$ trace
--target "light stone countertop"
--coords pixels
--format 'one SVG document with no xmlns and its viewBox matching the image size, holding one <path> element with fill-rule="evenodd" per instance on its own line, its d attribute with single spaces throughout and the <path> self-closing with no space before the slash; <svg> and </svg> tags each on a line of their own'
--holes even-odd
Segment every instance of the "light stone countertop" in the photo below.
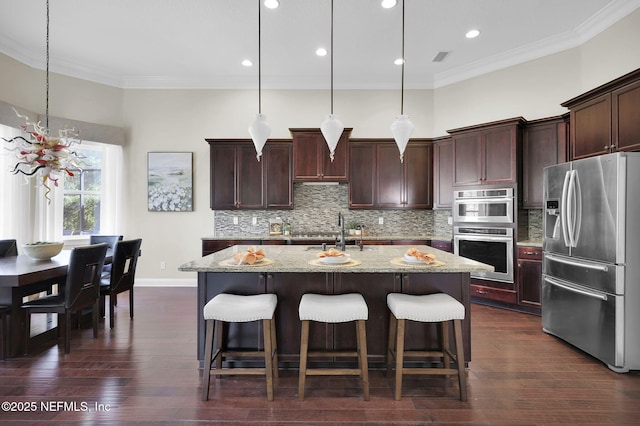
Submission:
<svg viewBox="0 0 640 426">
<path fill-rule="evenodd" d="M 317 254 L 320 250 L 319 246 L 294 245 L 266 245 L 261 247 L 265 253 L 265 259 L 270 260 L 263 265 L 243 265 L 239 266 L 228 263 L 234 253 L 246 252 L 250 245 L 237 245 L 181 265 L 178 270 L 188 272 L 251 272 L 255 273 L 266 272 L 276 273 L 281 272 L 291 273 L 324 272 L 359 273 L 437 273 L 441 272 L 452 273 L 459 273 L 489 271 L 495 270 L 492 266 L 481 263 L 430 247 L 421 245 L 414 247 L 421 251 L 435 254 L 438 261 L 444 262 L 443 266 L 431 266 L 424 264 L 399 264 L 390 262 L 394 259 L 402 258 L 409 247 L 397 245 L 387 245 L 365 246 L 362 252 L 358 246 L 347 246 L 346 252 L 354 262 L 347 265 L 313 265 L 309 261 L 317 261 Z"/>
<path fill-rule="evenodd" d="M 285 241 L 289 240 L 296 241 L 307 241 L 330 240 L 334 239 L 339 235 L 336 233 L 326 233 L 328 234 L 317 235 L 313 234 L 305 235 L 296 234 L 288 236 L 251 235 L 242 235 L 212 236 L 202 237 L 201 240 L 232 240 L 236 241 L 249 240 L 274 241 L 280 240 Z M 373 235 L 369 235 L 365 234 L 364 241 L 395 240 L 414 240 L 423 241 L 427 240 L 446 241 L 452 241 L 451 235 L 447 236 L 421 235 L 397 235 L 393 234 Z M 346 241 L 360 241 L 361 237 L 358 235 L 345 235 Z"/>
</svg>

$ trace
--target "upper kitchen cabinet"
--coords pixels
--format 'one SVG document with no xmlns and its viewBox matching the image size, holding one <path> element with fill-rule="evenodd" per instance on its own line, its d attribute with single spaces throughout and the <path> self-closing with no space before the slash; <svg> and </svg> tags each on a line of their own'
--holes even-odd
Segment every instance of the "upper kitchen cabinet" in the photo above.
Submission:
<svg viewBox="0 0 640 426">
<path fill-rule="evenodd" d="M 563 103 L 562 106 L 569 108 L 570 112 L 570 155 L 572 160 L 620 151 L 640 151 L 640 94 L 640 69 L 632 72 Z"/>
<path fill-rule="evenodd" d="M 255 147 L 250 140 L 233 140 L 205 139 L 210 145 L 210 208 L 215 210 L 250 209 L 263 209 L 267 208 L 282 209 L 289 209 L 293 207 L 291 175 L 291 143 L 284 140 L 277 141 L 269 140 L 263 149 L 263 155 L 261 161 L 257 161 Z"/>
<path fill-rule="evenodd" d="M 568 136 L 569 132 L 568 114 L 561 117 L 555 117 L 528 122 L 524 132 L 523 149 L 523 173 L 522 200 L 524 208 L 543 208 L 543 169 L 548 166 L 562 163 L 567 161 Z"/>
<path fill-rule="evenodd" d="M 374 209 L 426 209 L 432 206 L 432 143 L 428 140 L 422 140 L 414 139 L 409 142 L 404 153 L 404 162 L 400 162 L 398 147 L 392 139 L 363 139 L 350 142 L 350 163 L 349 208 Z"/>
<path fill-rule="evenodd" d="M 521 160 L 522 128 L 525 122 L 522 117 L 447 131 L 452 135 L 453 149 L 453 172 L 454 186 L 460 186 L 486 184 L 511 184 L 517 182 L 518 165 Z"/>
<path fill-rule="evenodd" d="M 319 128 L 290 128 L 293 139 L 293 167 L 294 181 L 303 182 L 348 182 L 349 152 L 348 145 L 351 128 L 345 128 L 336 148 L 334 160 L 330 161 L 330 153 L 326 142 Z"/>
<path fill-rule="evenodd" d="M 451 136 L 439 139 L 434 139 L 433 152 L 433 186 L 434 190 L 433 195 L 433 209 L 451 209 L 453 202 L 453 142 Z"/>
</svg>

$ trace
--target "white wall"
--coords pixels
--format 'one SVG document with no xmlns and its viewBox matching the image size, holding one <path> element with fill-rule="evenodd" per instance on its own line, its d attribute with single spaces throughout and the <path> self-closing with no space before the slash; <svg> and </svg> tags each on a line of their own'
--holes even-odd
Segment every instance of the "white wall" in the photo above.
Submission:
<svg viewBox="0 0 640 426">
<path fill-rule="evenodd" d="M 51 83 L 51 115 L 125 127 L 127 134 L 125 153 L 127 219 L 126 237 L 143 237 L 143 255 L 139 261 L 138 278 L 159 281 L 192 278 L 196 275 L 177 272 L 179 265 L 200 255 L 200 237 L 212 234 L 214 213 L 209 209 L 209 151 L 205 138 L 248 138 L 247 128 L 257 110 L 257 92 L 248 90 L 121 90 L 72 78 L 53 75 Z M 432 137 L 445 135 L 448 129 L 519 116 L 528 120 L 561 114 L 567 111 L 558 104 L 592 88 L 640 67 L 640 51 L 633 41 L 640 39 L 640 9 L 580 47 L 435 90 L 405 91 L 405 110 L 416 126 L 414 137 Z M 188 213 L 147 212 L 146 179 L 148 151 L 194 151 L 195 211 Z M 357 91 L 336 91 L 333 108 L 347 127 L 354 127 L 353 137 L 391 137 L 388 128 L 400 108 L 399 91 Z M 288 127 L 319 127 L 330 107 L 328 91 L 263 91 L 263 110 L 272 126 L 274 138 L 289 138 Z M 44 111 L 43 74 L 0 54 L 0 100 L 34 111 Z M 166 261 L 166 270 L 159 270 L 160 261 Z"/>
</svg>

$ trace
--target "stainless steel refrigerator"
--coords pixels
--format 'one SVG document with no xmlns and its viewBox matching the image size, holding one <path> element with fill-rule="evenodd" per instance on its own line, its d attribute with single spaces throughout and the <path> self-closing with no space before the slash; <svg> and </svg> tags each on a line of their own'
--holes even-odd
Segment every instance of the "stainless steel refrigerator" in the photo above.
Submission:
<svg viewBox="0 0 640 426">
<path fill-rule="evenodd" d="M 547 167 L 544 171 L 542 318 L 543 330 L 560 338 L 607 364 L 613 371 L 622 372 L 640 369 L 640 226 L 640 153 L 615 153 Z"/>
</svg>

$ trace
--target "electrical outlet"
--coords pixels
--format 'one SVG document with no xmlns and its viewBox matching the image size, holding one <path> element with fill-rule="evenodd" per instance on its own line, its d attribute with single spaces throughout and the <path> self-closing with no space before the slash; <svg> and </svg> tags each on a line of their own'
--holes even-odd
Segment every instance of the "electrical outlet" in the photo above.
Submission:
<svg viewBox="0 0 640 426">
<path fill-rule="evenodd" d="M 252 219 L 252 223 L 254 226 L 257 225 L 257 218 L 255 215 Z"/>
<path fill-rule="evenodd" d="M 239 221 L 238 223 L 238 218 L 239 217 L 235 216 L 233 218 L 233 223 L 234 225 L 238 225 Z"/>
<path fill-rule="evenodd" d="M 383 225 L 384 223 L 384 219 L 383 217 L 379 217 L 378 222 L 379 225 Z"/>
<path fill-rule="evenodd" d="M 166 263 L 165 261 L 161 261 L 160 264 L 160 268 L 161 270 L 165 270 L 166 268 Z"/>
<path fill-rule="evenodd" d="M 452 225 L 453 221 L 451 216 L 449 216 L 448 219 L 448 225 Z"/>
</svg>

